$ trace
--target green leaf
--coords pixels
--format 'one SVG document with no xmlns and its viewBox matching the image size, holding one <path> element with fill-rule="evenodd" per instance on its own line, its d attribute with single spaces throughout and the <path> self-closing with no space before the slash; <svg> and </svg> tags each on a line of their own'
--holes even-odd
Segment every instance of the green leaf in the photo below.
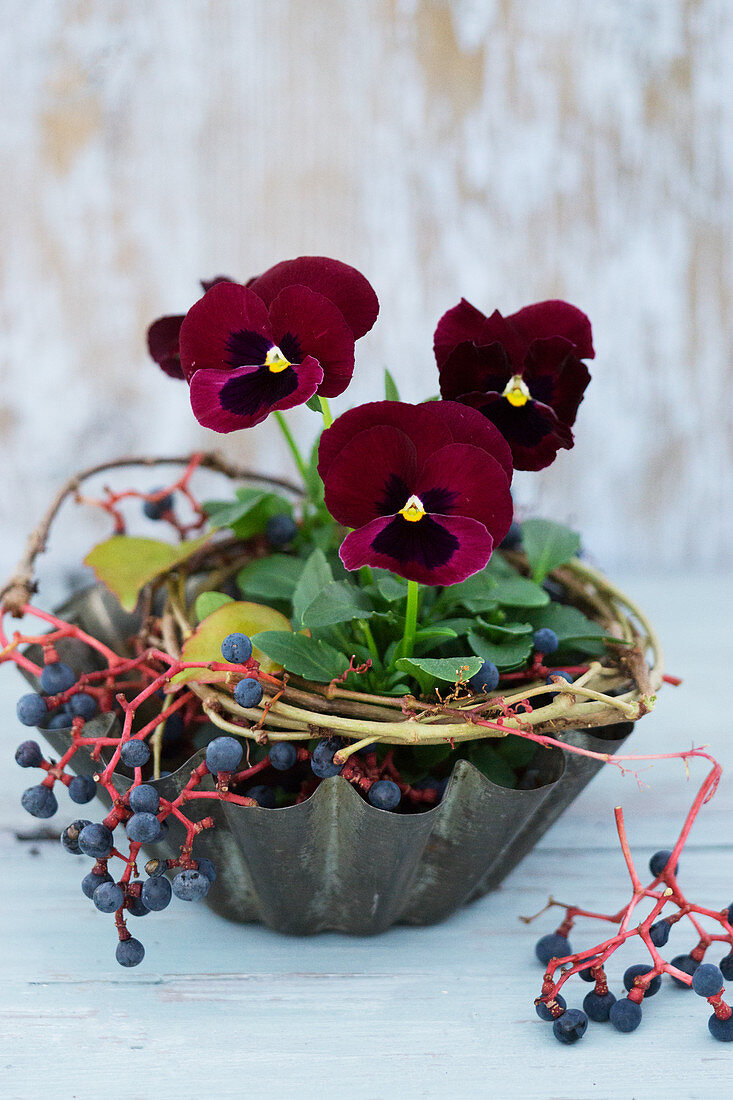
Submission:
<svg viewBox="0 0 733 1100">
<path fill-rule="evenodd" d="M 505 738 L 497 740 L 496 750 L 507 763 L 513 768 L 524 768 L 534 756 L 537 750 L 537 744 L 521 736 L 510 734 Z"/>
<path fill-rule="evenodd" d="M 567 527 L 554 521 L 543 519 L 530 519 L 521 524 L 523 546 L 531 568 L 533 581 L 540 583 L 555 568 L 571 560 L 577 553 L 580 547 L 580 537 L 578 533 Z"/>
<path fill-rule="evenodd" d="M 477 657 L 466 657 L 440 658 L 400 658 L 395 662 L 396 667 L 413 675 L 424 673 L 434 678 L 455 684 L 460 680 L 466 681 L 481 668 L 482 661 Z"/>
<path fill-rule="evenodd" d="M 384 377 L 385 399 L 389 401 L 399 401 L 400 399 L 398 389 L 392 375 L 389 370 L 385 368 Z"/>
<path fill-rule="evenodd" d="M 544 627 L 552 629 L 557 635 L 561 643 L 573 642 L 586 639 L 601 639 L 607 635 L 600 624 L 588 618 L 576 608 L 571 606 L 552 602 L 546 607 L 528 612 L 534 630 Z"/>
<path fill-rule="evenodd" d="M 538 584 L 524 577 L 518 576 L 498 579 L 493 590 L 493 596 L 497 603 L 505 607 L 533 608 L 547 605 L 551 601 L 548 593 Z"/>
<path fill-rule="evenodd" d="M 375 585 L 381 597 L 388 602 L 394 602 L 401 599 L 405 599 L 407 595 L 407 589 L 406 582 L 396 577 L 388 571 L 379 569 L 373 569 L 372 572 Z"/>
<path fill-rule="evenodd" d="M 479 619 L 483 632 L 493 641 L 502 644 L 508 641 L 517 640 L 522 636 L 532 634 L 535 628 L 529 622 L 496 624 Z"/>
<path fill-rule="evenodd" d="M 217 528 L 230 527 L 239 538 L 245 539 L 264 532 L 268 520 L 273 516 L 279 514 L 292 515 L 293 509 L 291 503 L 284 497 L 279 494 L 259 489 L 241 488 L 236 491 L 237 500 L 233 502 L 211 501 L 203 505 L 212 526 Z"/>
<path fill-rule="evenodd" d="M 469 577 L 466 580 L 445 588 L 443 592 L 443 600 L 450 604 L 460 604 L 475 612 L 494 608 L 497 603 L 495 592 L 497 582 L 489 575 L 487 567 Z"/>
<path fill-rule="evenodd" d="M 304 611 L 302 621 L 305 626 L 314 630 L 323 627 L 351 621 L 355 619 L 369 619 L 374 613 L 374 606 L 368 594 L 349 582 L 330 581 L 308 605 Z"/>
<path fill-rule="evenodd" d="M 304 614 L 310 604 L 333 579 L 332 571 L 322 550 L 316 548 L 306 561 L 292 597 L 293 609 L 293 623 L 296 628 L 302 624 Z"/>
<path fill-rule="evenodd" d="M 492 642 L 483 634 L 473 630 L 468 636 L 469 645 L 475 654 L 483 660 L 492 661 L 500 671 L 507 671 L 525 666 L 533 649 L 533 640 L 531 634 L 501 643 Z"/>
<path fill-rule="evenodd" d="M 312 411 L 316 412 L 317 414 L 321 415 L 322 411 L 319 399 L 317 394 L 308 399 L 305 403 L 306 407 Z"/>
<path fill-rule="evenodd" d="M 411 750 L 416 766 L 423 768 L 418 774 L 417 778 L 422 777 L 433 768 L 444 762 L 450 755 L 452 751 L 450 744 L 439 744 L 435 745 L 425 745 L 413 748 Z"/>
<path fill-rule="evenodd" d="M 468 752 L 471 763 L 491 781 L 500 786 L 511 788 L 516 788 L 516 778 L 513 770 L 507 761 L 500 756 L 496 748 L 487 741 L 473 742 Z"/>
<path fill-rule="evenodd" d="M 222 662 L 221 646 L 224 639 L 231 633 L 243 633 L 251 638 L 256 632 L 268 631 L 287 632 L 291 626 L 284 615 L 270 607 L 252 602 L 238 601 L 229 601 L 204 618 L 184 642 L 182 648 L 183 661 Z M 253 648 L 253 658 L 260 661 L 263 672 L 272 673 L 281 671 L 282 665 L 276 661 L 269 660 L 259 649 Z M 202 678 L 200 671 L 184 669 L 173 678 L 175 683 Z M 227 674 L 217 673 L 211 677 L 221 679 Z"/>
<path fill-rule="evenodd" d="M 223 593 L 212 591 L 201 592 L 195 602 L 194 609 L 195 617 L 199 622 L 222 606 L 227 603 L 234 602 L 231 597 Z"/>
<path fill-rule="evenodd" d="M 116 535 L 94 547 L 84 559 L 84 564 L 91 567 L 99 580 L 107 586 L 118 598 L 124 610 L 131 612 L 135 609 L 140 592 L 145 585 L 154 579 L 169 572 L 204 546 L 211 539 L 211 534 L 175 545 L 148 538 Z"/>
<path fill-rule="evenodd" d="M 291 600 L 304 566 L 303 560 L 284 554 L 274 554 L 264 558 L 254 560 L 242 568 L 237 575 L 237 583 L 243 595 L 269 600 Z"/>
<path fill-rule="evenodd" d="M 326 643 L 302 634 L 293 634 L 277 631 L 267 631 L 253 636 L 252 641 L 259 649 L 292 673 L 316 682 L 328 682 L 345 671 L 349 664 L 349 660 L 345 655 Z"/>
</svg>

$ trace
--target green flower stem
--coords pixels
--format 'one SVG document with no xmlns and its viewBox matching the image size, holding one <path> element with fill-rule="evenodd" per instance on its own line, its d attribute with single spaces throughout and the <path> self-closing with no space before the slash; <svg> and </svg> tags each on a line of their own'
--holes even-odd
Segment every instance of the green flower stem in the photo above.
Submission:
<svg viewBox="0 0 733 1100">
<path fill-rule="evenodd" d="M 373 582 L 373 575 L 370 566 L 364 566 L 359 569 L 359 575 L 363 586 L 370 586 Z"/>
<path fill-rule="evenodd" d="M 308 484 L 308 467 L 302 456 L 295 440 L 287 424 L 285 419 L 280 411 L 275 411 L 274 415 L 292 455 L 304 484 L 307 490 Z"/>
<path fill-rule="evenodd" d="M 370 627 L 366 620 L 357 620 L 373 659 L 377 667 L 381 667 L 381 661 L 378 649 Z"/>
<path fill-rule="evenodd" d="M 319 395 L 318 399 L 320 404 L 324 423 L 324 428 L 328 428 L 333 424 L 333 419 L 327 399 Z"/>
<path fill-rule="evenodd" d="M 400 648 L 400 656 L 406 658 L 412 657 L 415 640 L 419 599 L 419 582 L 408 580 L 405 624 L 402 642 Z"/>
</svg>

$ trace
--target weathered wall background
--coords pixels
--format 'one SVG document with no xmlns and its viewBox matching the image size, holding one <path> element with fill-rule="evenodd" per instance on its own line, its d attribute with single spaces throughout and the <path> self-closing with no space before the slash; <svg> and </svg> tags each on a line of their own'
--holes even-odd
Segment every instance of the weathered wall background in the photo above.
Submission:
<svg viewBox="0 0 733 1100">
<path fill-rule="evenodd" d="M 244 278 L 280 259 L 306 252 L 333 254 L 364 269 L 380 295 L 383 316 L 362 345 L 354 385 L 338 406 L 378 395 L 382 364 L 389 364 L 409 400 L 436 391 L 430 339 L 437 316 L 463 294 L 482 309 L 510 311 L 543 297 L 564 296 L 590 313 L 599 357 L 576 431 L 577 447 L 541 474 L 519 479 L 520 502 L 579 524 L 593 554 L 607 566 L 714 567 L 729 561 L 730 401 L 733 181 L 733 5 L 727 0 L 323 0 L 63 0 L 4 0 L 0 64 L 4 168 L 0 176 L 2 240 L 0 439 L 5 462 L 0 560 L 5 575 L 55 485 L 80 465 L 132 451 L 169 452 L 214 444 L 271 472 L 287 460 L 272 423 L 223 442 L 195 425 L 184 389 L 146 363 L 143 339 L 146 322 L 162 312 L 183 310 L 195 299 L 198 277 L 223 272 Z M 71 562 L 79 536 L 75 526 L 55 549 L 59 563 Z M 294 418 L 304 440 L 316 419 L 304 408 Z"/>
</svg>

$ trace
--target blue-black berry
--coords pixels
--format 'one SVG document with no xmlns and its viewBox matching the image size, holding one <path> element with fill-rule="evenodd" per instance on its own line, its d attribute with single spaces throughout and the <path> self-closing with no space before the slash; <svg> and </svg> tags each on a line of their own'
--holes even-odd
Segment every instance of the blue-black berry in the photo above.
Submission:
<svg viewBox="0 0 733 1100">
<path fill-rule="evenodd" d="M 109 914 L 113 913 L 120 909 L 124 903 L 124 891 L 119 885 L 113 882 L 103 882 L 96 889 L 92 899 L 95 906 L 99 911 Z"/>
<path fill-rule="evenodd" d="M 594 991 L 590 991 L 585 997 L 583 1003 L 583 1008 L 590 1020 L 597 1022 L 604 1022 L 608 1021 L 611 1008 L 616 1002 L 616 997 L 610 992 L 603 994 L 598 994 Z"/>
<path fill-rule="evenodd" d="M 611 1007 L 608 1018 L 616 1030 L 626 1033 L 634 1031 L 642 1021 L 642 1006 L 626 998 L 615 1001 Z"/>
<path fill-rule="evenodd" d="M 143 504 L 143 513 L 149 519 L 156 521 L 161 520 L 166 512 L 172 511 L 174 500 L 172 494 L 168 494 L 158 500 L 146 500 Z M 160 488 L 150 490 L 151 494 L 159 492 Z"/>
<path fill-rule="evenodd" d="M 129 914 L 136 917 L 143 917 L 149 914 L 150 911 L 141 898 L 134 895 L 129 895 L 126 900 L 126 909 Z"/>
<path fill-rule="evenodd" d="M 485 659 L 480 669 L 468 681 L 470 686 L 474 692 L 491 692 L 498 686 L 500 675 L 496 665 L 488 660 Z"/>
<path fill-rule="evenodd" d="M 689 954 L 682 954 L 674 957 L 671 961 L 672 966 L 686 974 L 693 976 L 700 964 L 698 960 L 693 959 Z M 673 982 L 680 987 L 687 989 L 689 985 L 675 976 L 671 975 Z"/>
<path fill-rule="evenodd" d="M 730 953 L 722 958 L 719 965 L 723 978 L 727 981 L 733 981 L 733 953 Z"/>
<path fill-rule="evenodd" d="M 147 744 L 139 739 L 133 738 L 123 744 L 120 751 L 121 759 L 124 765 L 131 768 L 143 767 L 148 761 L 150 757 L 150 750 Z"/>
<path fill-rule="evenodd" d="M 141 894 L 142 901 L 149 911 L 160 911 L 167 907 L 170 902 L 172 894 L 172 889 L 169 880 L 163 876 L 147 878 L 143 884 Z"/>
<path fill-rule="evenodd" d="M 114 846 L 114 839 L 111 830 L 102 823 L 93 823 L 84 827 L 79 836 L 79 847 L 83 853 L 96 859 L 104 858 L 109 856 Z"/>
<path fill-rule="evenodd" d="M 297 534 L 297 527 L 292 517 L 284 512 L 270 517 L 266 523 L 265 534 L 268 542 L 273 548 L 277 548 L 285 546 L 292 542 Z"/>
<path fill-rule="evenodd" d="M 672 854 L 672 850 L 662 850 L 655 853 L 651 858 L 649 862 L 649 868 L 652 875 L 656 878 L 660 876 L 665 869 Z M 676 876 L 679 868 L 679 863 L 677 863 L 673 872 Z"/>
<path fill-rule="evenodd" d="M 42 819 L 49 818 L 55 814 L 58 809 L 57 800 L 51 788 L 41 785 L 27 788 L 21 796 L 21 804 L 26 811 L 33 816 Z"/>
<path fill-rule="evenodd" d="M 133 813 L 126 825 L 126 832 L 129 839 L 137 843 L 153 843 L 159 839 L 161 834 L 160 823 L 154 813 L 147 812 Z"/>
<path fill-rule="evenodd" d="M 536 1012 L 540 1019 L 546 1022 L 552 1022 L 556 1017 L 552 1015 L 547 1005 L 541 1001 L 535 1004 Z M 563 996 L 559 994 L 557 994 L 554 999 L 560 1006 L 564 1010 L 566 1007 L 566 1002 Z"/>
<path fill-rule="evenodd" d="M 77 855 L 82 854 L 78 844 L 79 833 L 87 825 L 92 823 L 82 818 L 74 821 L 61 832 L 60 839 L 61 843 L 64 849 L 71 854 Z"/>
<path fill-rule="evenodd" d="M 552 958 L 564 958 L 572 953 L 572 949 L 569 941 L 566 937 L 556 933 L 546 935 L 536 942 L 535 949 L 535 954 L 539 961 L 545 965 L 549 963 Z"/>
<path fill-rule="evenodd" d="M 286 771 L 292 768 L 295 764 L 297 760 L 297 749 L 292 743 L 283 741 L 272 745 L 269 752 L 269 761 L 272 767 L 279 771 Z"/>
<path fill-rule="evenodd" d="M 38 767 L 43 759 L 42 752 L 37 742 L 29 740 L 20 744 L 16 750 L 15 755 L 16 762 L 23 768 L 34 767 Z"/>
<path fill-rule="evenodd" d="M 45 699 L 37 693 L 28 693 L 20 698 L 17 704 L 16 710 L 17 718 L 23 725 L 30 726 L 38 726 L 48 716 L 48 710 Z"/>
<path fill-rule="evenodd" d="M 191 870 L 184 870 L 175 876 L 172 882 L 172 891 L 179 900 L 190 901 L 202 900 L 208 892 L 211 884 L 209 878 L 199 871 Z"/>
<path fill-rule="evenodd" d="M 345 743 L 337 736 L 320 741 L 313 751 L 311 758 L 311 767 L 315 775 L 322 779 L 329 778 L 340 773 L 343 765 L 334 764 L 334 755 Z"/>
<path fill-rule="evenodd" d="M 168 868 L 167 861 L 156 858 L 154 858 L 145 863 L 145 872 L 151 877 L 157 877 L 164 874 Z"/>
<path fill-rule="evenodd" d="M 692 988 L 694 992 L 703 997 L 710 997 L 721 992 L 724 983 L 723 979 L 723 975 L 719 967 L 713 964 L 703 963 L 696 970 L 692 978 Z"/>
<path fill-rule="evenodd" d="M 638 985 L 635 979 L 647 974 L 652 970 L 652 966 L 648 964 L 634 964 L 625 971 L 623 980 L 626 990 L 630 991 Z M 661 975 L 657 974 L 651 980 L 648 987 L 644 993 L 644 998 L 654 996 L 658 991 L 661 986 Z"/>
<path fill-rule="evenodd" d="M 552 685 L 553 681 L 553 677 L 562 679 L 569 683 L 573 683 L 573 677 L 567 672 L 560 670 L 555 670 L 549 674 L 545 681 L 547 685 Z M 560 692 L 548 692 L 546 696 L 547 700 L 554 700 Z"/>
<path fill-rule="evenodd" d="M 73 717 L 68 709 L 64 707 L 51 716 L 47 724 L 47 728 L 52 730 L 59 729 L 67 729 L 71 728 L 73 721 Z"/>
<path fill-rule="evenodd" d="M 553 1032 L 558 1041 L 567 1044 L 572 1044 L 581 1039 L 587 1030 L 588 1018 L 584 1012 L 576 1009 L 565 1010 L 562 1016 L 555 1019 L 553 1026 Z"/>
<path fill-rule="evenodd" d="M 175 744 L 182 738 L 185 729 L 184 718 L 177 712 L 173 712 L 165 722 L 163 732 L 163 740 L 164 744 Z"/>
<path fill-rule="evenodd" d="M 81 692 L 71 696 L 67 704 L 72 716 L 84 718 L 86 720 L 93 718 L 97 711 L 97 701 L 93 696 L 87 693 Z"/>
<path fill-rule="evenodd" d="M 596 980 L 592 973 L 592 965 L 594 964 L 594 960 L 588 960 L 589 965 L 578 972 L 578 976 L 584 981 L 590 983 Z"/>
<path fill-rule="evenodd" d="M 240 633 L 232 633 L 226 637 L 222 643 L 221 648 L 222 656 L 225 661 L 235 664 L 242 664 L 248 661 L 252 654 L 252 644 L 250 639 L 246 634 Z"/>
<path fill-rule="evenodd" d="M 106 882 L 110 883 L 113 882 L 112 876 L 107 872 L 100 874 L 90 871 L 83 879 L 81 885 L 82 891 L 87 898 L 92 899 L 97 888 L 101 883 Z"/>
<path fill-rule="evenodd" d="M 533 642 L 535 651 L 543 655 L 548 655 L 554 653 L 559 647 L 559 638 L 554 630 L 545 627 L 535 631 L 533 635 Z"/>
<path fill-rule="evenodd" d="M 72 687 L 76 682 L 77 677 L 73 670 L 66 664 L 62 662 L 51 662 L 43 668 L 40 678 L 40 684 L 42 691 L 49 695 L 55 695 L 65 691 Z"/>
<path fill-rule="evenodd" d="M 649 930 L 650 939 L 655 947 L 660 948 L 666 945 L 670 935 L 671 927 L 670 923 L 665 918 L 652 924 Z"/>
<path fill-rule="evenodd" d="M 378 780 L 369 788 L 368 795 L 369 802 L 375 807 L 381 810 L 391 811 L 396 809 L 400 802 L 401 798 L 401 792 L 399 786 L 394 782 L 390 780 Z"/>
<path fill-rule="evenodd" d="M 221 772 L 230 773 L 235 771 L 243 757 L 243 750 L 241 744 L 232 737 L 219 737 L 210 742 L 206 749 L 206 763 L 210 773 L 215 775 Z"/>
<path fill-rule="evenodd" d="M 253 678 L 244 678 L 237 683 L 235 687 L 234 694 L 235 700 L 240 707 L 247 708 L 255 707 L 261 702 L 263 695 L 263 691 L 259 681 Z"/>
<path fill-rule="evenodd" d="M 129 804 L 134 813 L 142 813 L 157 814 L 160 804 L 160 798 L 155 788 L 149 784 L 140 784 L 129 791 Z"/>
<path fill-rule="evenodd" d="M 209 879 L 210 883 L 214 883 L 216 879 L 216 871 L 215 866 L 211 860 L 204 857 L 197 857 L 196 861 L 198 865 L 197 869 Z"/>
<path fill-rule="evenodd" d="M 255 785 L 246 792 L 247 797 L 254 799 L 260 807 L 267 808 L 274 808 L 276 800 L 275 791 L 273 788 L 265 785 Z"/>
<path fill-rule="evenodd" d="M 126 967 L 132 967 L 138 965 L 143 959 L 145 954 L 145 950 L 141 942 L 133 937 L 127 939 L 119 942 L 116 949 L 116 959 L 119 964 Z"/>
<path fill-rule="evenodd" d="M 712 1036 L 718 1041 L 729 1042 L 733 1042 L 733 1015 L 725 1020 L 718 1018 L 713 1012 L 708 1021 L 708 1027 Z"/>
<path fill-rule="evenodd" d="M 91 801 L 95 797 L 97 790 L 96 784 L 92 776 L 83 775 L 73 777 L 68 788 L 69 795 L 72 801 L 78 804 L 85 804 Z"/>
</svg>

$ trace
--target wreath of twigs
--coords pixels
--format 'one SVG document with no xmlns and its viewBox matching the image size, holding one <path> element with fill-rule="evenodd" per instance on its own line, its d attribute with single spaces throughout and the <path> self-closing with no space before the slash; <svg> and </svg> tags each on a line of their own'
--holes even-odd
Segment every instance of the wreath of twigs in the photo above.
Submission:
<svg viewBox="0 0 733 1100">
<path fill-rule="evenodd" d="M 565 588 L 573 603 L 619 642 L 608 642 L 606 654 L 570 683 L 558 677 L 549 685 L 545 682 L 548 670 L 536 665 L 537 678 L 522 679 L 511 673 L 503 677 L 502 692 L 476 695 L 461 681 L 447 698 L 431 701 L 410 696 L 392 697 L 351 690 L 343 686 L 343 677 L 323 686 L 284 672 L 281 676 L 258 674 L 266 695 L 258 708 L 244 709 L 235 702 L 228 679 L 217 684 L 188 681 L 186 687 L 200 698 L 203 711 L 219 729 L 264 743 L 283 740 L 302 741 L 336 734 L 349 744 L 338 754 L 342 761 L 358 749 L 372 743 L 413 746 L 463 742 L 519 732 L 539 741 L 555 741 L 562 730 L 598 727 L 637 720 L 653 708 L 663 677 L 663 657 L 658 639 L 646 616 L 624 593 L 588 564 L 575 560 L 549 574 Z M 174 659 L 179 659 L 182 643 L 193 630 L 183 593 L 193 583 L 197 593 L 218 586 L 254 556 L 252 544 L 231 537 L 215 538 L 170 575 L 154 582 L 143 595 L 143 626 L 139 640 L 145 646 L 153 641 L 149 611 L 156 592 L 165 586 L 165 605 L 153 639 Z M 31 534 L 13 576 L 0 593 L 0 605 L 13 615 L 21 615 L 35 589 L 34 561 L 45 548 L 52 525 L 65 499 L 79 495 L 81 484 L 99 473 L 135 466 L 182 465 L 206 468 L 234 480 L 270 484 L 299 496 L 303 492 L 296 484 L 235 466 L 214 453 L 174 458 L 126 458 L 91 467 L 70 479 L 56 495 L 42 521 Z M 512 550 L 505 557 L 523 573 L 530 572 L 524 554 Z"/>
</svg>

